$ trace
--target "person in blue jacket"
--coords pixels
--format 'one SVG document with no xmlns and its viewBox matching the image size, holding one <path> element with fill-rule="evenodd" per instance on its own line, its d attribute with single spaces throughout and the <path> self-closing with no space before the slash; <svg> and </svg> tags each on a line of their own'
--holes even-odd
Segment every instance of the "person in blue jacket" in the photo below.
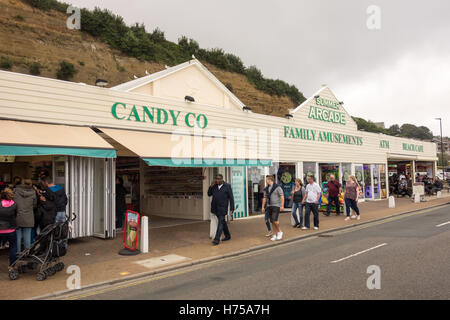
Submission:
<svg viewBox="0 0 450 320">
<path fill-rule="evenodd" d="M 223 181 L 223 174 L 217 174 L 214 181 L 213 181 L 208 190 L 208 196 L 212 196 L 211 209 L 211 213 L 215 214 L 218 218 L 218 224 L 216 234 L 214 239 L 212 243 L 215 245 L 219 244 L 222 233 L 224 233 L 225 238 L 222 238 L 222 241 L 226 241 L 231 239 L 231 235 L 228 228 L 225 218 L 228 211 L 228 206 L 230 209 L 230 214 L 233 214 L 235 206 L 234 201 L 231 185 Z"/>
</svg>

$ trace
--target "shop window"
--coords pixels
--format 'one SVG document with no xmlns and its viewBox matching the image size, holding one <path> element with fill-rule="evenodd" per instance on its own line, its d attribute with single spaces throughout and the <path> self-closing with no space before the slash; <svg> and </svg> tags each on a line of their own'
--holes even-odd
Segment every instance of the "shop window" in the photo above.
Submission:
<svg viewBox="0 0 450 320">
<path fill-rule="evenodd" d="M 379 165 L 373 165 L 372 174 L 373 172 L 373 193 L 374 199 L 380 199 L 381 195 L 380 184 L 380 178 Z"/>
<path fill-rule="evenodd" d="M 387 198 L 387 190 L 386 171 L 386 167 L 385 165 L 381 165 L 379 166 L 380 180 L 380 184 L 381 198 L 383 199 Z"/>
<path fill-rule="evenodd" d="M 341 183 L 344 190 L 348 179 L 351 174 L 352 170 L 352 166 L 351 163 L 343 163 L 342 166 L 342 179 Z"/>
<path fill-rule="evenodd" d="M 365 164 L 363 165 L 364 179 L 364 192 L 363 190 L 366 199 L 371 199 L 373 195 L 371 172 L 370 166 L 369 164 Z"/>
<path fill-rule="evenodd" d="M 291 193 L 295 185 L 294 181 L 296 177 L 295 174 L 296 170 L 295 169 L 295 163 L 280 163 L 279 168 L 277 174 L 277 183 L 282 187 L 285 199 L 284 206 L 286 208 L 292 207 L 292 197 Z"/>
<path fill-rule="evenodd" d="M 357 181 L 361 188 L 362 192 L 360 196 L 360 199 L 364 199 L 365 195 L 365 185 L 364 174 L 363 165 L 355 165 L 355 176 Z"/>
<path fill-rule="evenodd" d="M 307 177 L 309 176 L 313 176 L 317 181 L 316 170 L 316 163 L 314 162 L 304 162 L 303 165 L 303 178 L 305 186 L 307 183 Z"/>
</svg>

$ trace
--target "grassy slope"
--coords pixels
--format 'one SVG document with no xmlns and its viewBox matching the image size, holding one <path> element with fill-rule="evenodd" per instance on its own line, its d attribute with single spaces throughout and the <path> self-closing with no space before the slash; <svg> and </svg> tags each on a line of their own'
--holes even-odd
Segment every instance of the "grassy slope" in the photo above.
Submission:
<svg viewBox="0 0 450 320">
<path fill-rule="evenodd" d="M 144 76 L 146 69 L 151 73 L 164 69 L 164 63 L 153 63 L 140 61 L 134 58 L 125 56 L 107 45 L 86 34 L 76 30 L 69 30 L 66 26 L 67 15 L 53 11 L 45 12 L 31 7 L 18 0 L 0 0 L 0 57 L 5 57 L 13 61 L 12 72 L 29 73 L 28 68 L 32 62 L 38 62 L 42 65 L 41 76 L 55 78 L 58 67 L 61 60 L 66 60 L 74 64 L 78 71 L 72 81 L 93 84 L 98 77 L 108 79 L 110 87 L 133 79 L 133 75 Z M 257 89 L 242 75 L 222 70 L 205 63 L 208 69 L 223 83 L 230 83 L 236 96 L 245 104 L 252 107 L 253 111 L 261 113 L 281 116 L 287 113 L 289 108 L 297 107 L 288 97 L 271 96 Z"/>
</svg>

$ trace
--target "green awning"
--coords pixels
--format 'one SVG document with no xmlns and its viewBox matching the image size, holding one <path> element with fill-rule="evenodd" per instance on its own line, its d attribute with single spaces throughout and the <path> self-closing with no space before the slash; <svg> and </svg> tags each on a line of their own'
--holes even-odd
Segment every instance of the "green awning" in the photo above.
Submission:
<svg viewBox="0 0 450 320">
<path fill-rule="evenodd" d="M 243 159 L 219 159 L 181 158 L 143 158 L 147 165 L 156 166 L 183 167 L 223 167 L 246 166 L 271 166 L 273 161 L 269 160 Z"/>
<path fill-rule="evenodd" d="M 105 158 L 116 158 L 116 151 L 112 149 L 79 148 L 65 147 L 57 147 L 35 146 L 28 146 L 6 145 L 0 145 L 0 155 L 5 156 L 26 156 L 49 155 L 57 155 L 80 156 L 84 157 Z"/>
</svg>

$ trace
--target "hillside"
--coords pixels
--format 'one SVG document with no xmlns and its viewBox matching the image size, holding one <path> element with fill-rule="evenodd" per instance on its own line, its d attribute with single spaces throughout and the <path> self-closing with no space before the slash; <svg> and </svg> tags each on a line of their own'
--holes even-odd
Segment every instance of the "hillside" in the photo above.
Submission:
<svg viewBox="0 0 450 320">
<path fill-rule="evenodd" d="M 97 78 L 107 79 L 112 86 L 131 80 L 134 75 L 140 77 L 145 75 L 145 71 L 152 73 L 162 70 L 166 66 L 163 61 L 157 62 L 141 60 L 128 56 L 112 48 L 107 44 L 82 31 L 70 30 L 66 27 L 67 14 L 54 10 L 44 11 L 33 7 L 19 0 L 0 0 L 0 68 L 17 72 L 29 74 L 33 65 L 40 65 L 39 71 L 41 76 L 55 78 L 61 61 L 66 60 L 75 66 L 76 72 L 71 81 L 93 84 Z M 200 59 L 219 80 L 232 89 L 233 93 L 245 104 L 252 107 L 253 111 L 260 113 L 282 116 L 297 105 L 287 96 L 270 95 L 251 84 L 245 75 L 239 73 L 227 71 Z"/>
</svg>

